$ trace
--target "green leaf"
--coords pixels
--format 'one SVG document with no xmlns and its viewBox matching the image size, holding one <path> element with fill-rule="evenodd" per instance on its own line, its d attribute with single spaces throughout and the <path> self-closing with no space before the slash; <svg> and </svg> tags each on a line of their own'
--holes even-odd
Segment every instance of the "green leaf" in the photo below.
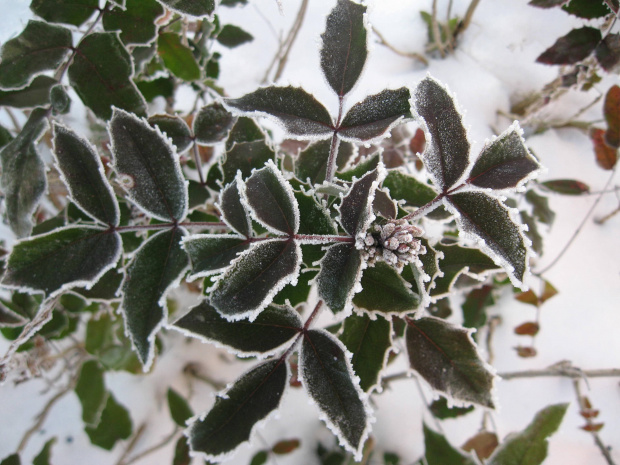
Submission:
<svg viewBox="0 0 620 465">
<path fill-rule="evenodd" d="M 240 377 L 230 389 L 216 398 L 215 405 L 207 414 L 190 425 L 188 435 L 191 448 L 194 452 L 201 452 L 205 454 L 207 459 L 217 459 L 234 450 L 242 443 L 248 440 L 256 423 L 264 419 L 273 411 L 278 408 L 289 377 L 286 363 L 282 360 L 270 360 L 259 365 Z"/>
<path fill-rule="evenodd" d="M 238 257 L 229 269 L 219 277 L 216 284 L 210 291 L 211 304 L 224 316 L 231 321 L 249 317 L 253 319 L 270 303 L 275 295 L 287 284 L 296 281 L 301 260 L 301 251 L 296 241 L 286 240 L 266 240 L 258 243 Z"/>
<path fill-rule="evenodd" d="M 175 149 L 158 130 L 150 127 L 146 121 L 122 110 L 116 108 L 108 128 L 112 142 L 113 165 L 121 179 L 125 178 L 129 198 L 145 211 L 161 221 L 182 221 L 187 214 L 188 204 L 187 189 Z"/>
<path fill-rule="evenodd" d="M 121 239 L 118 233 L 92 227 L 81 226 L 58 229 L 52 232 L 20 241 L 14 247 L 8 260 L 6 271 L 1 283 L 7 287 L 45 293 L 48 298 L 67 288 L 78 286 L 92 286 L 107 271 L 117 263 L 121 252 Z"/>
<path fill-rule="evenodd" d="M 448 401 L 445 397 L 441 396 L 438 400 L 433 401 L 429 407 L 429 411 L 431 412 L 434 417 L 442 420 L 452 418 L 457 418 L 473 411 L 474 411 L 475 407 L 474 406 L 464 407 L 448 407 Z"/>
<path fill-rule="evenodd" d="M 175 323 L 174 326 L 183 330 L 188 335 L 199 338 L 204 341 L 231 348 L 241 356 L 263 356 L 272 354 L 289 342 L 301 331 L 303 325 L 297 313 L 289 307 L 283 306 L 267 306 L 252 323 L 247 320 L 230 321 L 220 315 L 217 310 L 205 300 Z"/>
<path fill-rule="evenodd" d="M 537 465 L 542 464 L 547 455 L 548 447 L 548 439 L 559 427 L 568 407 L 568 404 L 556 404 L 547 407 L 538 412 L 533 420 L 523 432 L 509 435 L 506 439 L 495 451 L 486 463 L 489 465 Z"/>
<path fill-rule="evenodd" d="M 604 0 L 573 0 L 562 6 L 563 10 L 575 16 L 586 19 L 590 19 L 599 18 L 610 14 L 611 10 Z"/>
<path fill-rule="evenodd" d="M 190 465 L 192 460 L 190 454 L 190 449 L 189 445 L 185 436 L 181 436 L 178 440 L 175 447 L 175 451 L 173 460 L 172 465 Z"/>
<path fill-rule="evenodd" d="M 86 327 L 85 345 L 85 349 L 90 355 L 95 355 L 107 345 L 113 341 L 113 332 L 114 322 L 109 313 L 102 313 L 97 319 L 93 318 L 89 320 Z"/>
<path fill-rule="evenodd" d="M 376 154 L 370 155 L 365 158 L 361 159 L 353 168 L 343 172 L 338 173 L 337 176 L 339 179 L 350 182 L 353 182 L 354 178 L 358 179 L 362 177 L 369 172 L 373 170 L 378 167 L 381 160 L 381 154 L 377 152 Z"/>
<path fill-rule="evenodd" d="M 192 267 L 192 273 L 187 279 L 194 280 L 200 277 L 204 277 L 219 272 L 228 267 L 235 258 L 250 247 L 250 242 L 246 239 L 235 235 L 209 234 L 191 235 L 183 241 L 183 247 L 187 253 Z"/>
<path fill-rule="evenodd" d="M 366 12 L 366 7 L 355 3 L 349 0 L 338 0 L 337 4 L 327 18 L 325 32 L 321 35 L 322 43 L 320 64 L 324 75 L 332 89 L 341 97 L 349 93 L 357 81 L 363 69 L 367 56 L 367 32 L 364 22 L 364 16 Z"/>
<path fill-rule="evenodd" d="M 57 438 L 53 437 L 46 442 L 43 447 L 39 454 L 33 459 L 32 465 L 50 465 L 51 453 L 51 447 L 57 442 Z"/>
<path fill-rule="evenodd" d="M 422 158 L 434 184 L 444 193 L 456 184 L 469 164 L 469 152 L 470 146 L 465 128 L 463 127 L 461 115 L 457 109 L 454 100 L 445 87 L 433 78 L 429 76 L 422 80 L 415 90 L 414 95 L 415 112 L 421 117 L 425 124 L 427 132 L 426 136 L 427 146 Z"/>
<path fill-rule="evenodd" d="M 555 213 L 549 206 L 548 197 L 540 195 L 533 190 L 529 189 L 525 195 L 525 199 L 533 208 L 532 212 L 534 217 L 540 222 L 548 225 L 552 225 L 554 221 L 555 217 Z"/>
<path fill-rule="evenodd" d="M 442 434 L 434 432 L 425 424 L 423 424 L 423 429 L 425 441 L 425 460 L 428 465 L 478 465 L 479 462 L 470 455 L 468 455 L 453 447 L 445 438 Z"/>
<path fill-rule="evenodd" d="M 462 305 L 463 317 L 463 326 L 470 328 L 481 328 L 487 323 L 487 308 L 495 304 L 495 298 L 493 294 L 493 286 L 489 285 L 485 285 L 480 288 L 474 289 L 468 293 L 464 302 Z"/>
<path fill-rule="evenodd" d="M 29 236 L 33 226 L 31 218 L 47 186 L 44 164 L 37 152 L 35 146 L 37 141 L 47 129 L 46 110 L 37 107 L 30 115 L 21 132 L 0 151 L 0 161 L 2 165 L 2 174 L 0 180 L 5 198 L 6 216 L 11 228 L 19 238 Z"/>
<path fill-rule="evenodd" d="M 35 14 L 49 22 L 69 24 L 76 26 L 80 26 L 89 19 L 98 8 L 99 4 L 98 0 L 31 0 L 30 8 Z"/>
<path fill-rule="evenodd" d="M 225 46 L 229 48 L 233 48 L 251 41 L 255 38 L 253 36 L 241 28 L 237 26 L 228 24 L 223 26 L 216 39 L 220 44 Z"/>
<path fill-rule="evenodd" d="M 17 108 L 30 108 L 38 106 L 43 106 L 50 103 L 50 89 L 57 84 L 56 80 L 50 77 L 43 75 L 39 75 L 26 87 L 22 89 L 10 91 L 4 91 L 0 90 L 0 106 L 7 106 Z"/>
<path fill-rule="evenodd" d="M 87 426 L 96 427 L 99 423 L 109 394 L 105 388 L 104 369 L 97 360 L 88 360 L 82 365 L 78 379 L 75 388 L 75 392 L 79 400 L 82 407 L 82 419 Z"/>
<path fill-rule="evenodd" d="M 244 117 L 238 117 L 228 135 L 226 143 L 226 150 L 230 150 L 235 143 L 261 141 L 265 141 L 266 137 L 263 132 L 252 118 Z"/>
<path fill-rule="evenodd" d="M 529 215 L 526 211 L 519 211 L 520 219 L 523 224 L 527 226 L 527 230 L 524 231 L 525 235 L 531 242 L 531 246 L 534 251 L 538 256 L 542 256 L 543 252 L 543 239 L 538 230 L 538 225 L 534 217 Z"/>
<path fill-rule="evenodd" d="M 305 194 L 301 192 L 294 192 L 296 202 L 299 208 L 299 234 L 318 235 L 333 235 L 337 234 L 337 228 L 330 215 L 328 210 L 317 201 L 314 196 Z"/>
<path fill-rule="evenodd" d="M 82 39 L 77 48 L 77 52 L 68 70 L 69 80 L 74 89 L 85 105 L 91 109 L 97 117 L 108 120 L 112 117 L 112 106 L 140 115 L 146 114 L 146 103 L 131 78 L 133 73 L 131 57 L 118 37 L 116 33 L 91 33 Z"/>
<path fill-rule="evenodd" d="M 580 181 L 569 179 L 555 179 L 557 180 L 552 180 L 541 183 L 545 188 L 557 193 L 565 195 L 580 195 L 585 194 L 590 192 L 589 186 L 584 183 Z"/>
<path fill-rule="evenodd" d="M 158 53 L 167 69 L 171 71 L 176 77 L 185 81 L 194 81 L 201 79 L 201 70 L 191 50 L 181 42 L 181 38 L 178 34 L 171 32 L 165 32 L 158 35 L 157 44 Z"/>
<path fill-rule="evenodd" d="M 419 181 L 415 178 L 402 172 L 398 169 L 388 170 L 388 174 L 383 182 L 383 186 L 389 189 L 391 198 L 398 200 L 404 200 L 404 206 L 411 207 L 420 207 L 425 205 L 434 200 L 438 195 L 436 191 L 430 186 Z M 429 213 L 428 216 L 433 219 L 446 219 L 449 215 L 443 207 L 439 207 Z"/>
<path fill-rule="evenodd" d="M 236 232 L 248 238 L 252 235 L 251 220 L 245 208 L 241 202 L 241 195 L 239 189 L 239 185 L 242 181 L 236 179 L 225 187 L 221 192 L 218 207 L 222 214 L 222 220 L 232 229 Z"/>
<path fill-rule="evenodd" d="M 349 311 L 354 294 L 361 278 L 361 271 L 362 259 L 361 252 L 355 248 L 355 243 L 343 243 L 330 246 L 320 264 L 320 271 L 316 278 L 316 282 L 318 286 L 319 297 L 323 299 L 328 307 L 335 313 L 342 311 Z"/>
<path fill-rule="evenodd" d="M 330 114 L 324 106 L 310 94 L 301 88 L 290 86 L 286 87 L 269 87 L 261 88 L 240 98 L 226 100 L 226 105 L 242 112 L 247 115 L 258 113 L 273 117 L 284 127 L 289 134 L 308 137 L 325 136 L 332 134 L 334 129 Z"/>
<path fill-rule="evenodd" d="M 29 321 L 18 313 L 14 311 L 8 306 L 1 302 L 0 303 L 0 327 L 20 327 L 25 325 Z"/>
<path fill-rule="evenodd" d="M 559 38 L 555 43 L 538 57 L 536 61 L 540 63 L 554 65 L 565 65 L 574 64 L 588 57 L 595 49 L 602 39 L 601 33 L 599 29 L 587 26 L 578 29 L 574 29 L 564 36 Z"/>
<path fill-rule="evenodd" d="M 263 465 L 267 463 L 269 456 L 269 452 L 264 450 L 257 452 L 253 457 L 250 463 L 250 465 Z"/>
<path fill-rule="evenodd" d="M 338 133 L 340 137 L 362 141 L 366 141 L 380 137 L 398 122 L 412 118 L 410 101 L 411 95 L 409 89 L 404 87 L 394 90 L 384 90 L 377 94 L 368 97 L 361 102 L 354 105 L 345 116 L 339 128 Z"/>
<path fill-rule="evenodd" d="M 483 193 L 475 192 L 469 192 L 446 196 L 449 202 L 449 208 L 458 214 L 457 223 L 462 231 L 478 237 L 484 241 L 483 252 L 492 254 L 501 264 L 517 286 L 522 283 L 528 263 L 528 250 L 520 227 L 513 221 L 509 212 L 503 204 L 496 199 Z"/>
<path fill-rule="evenodd" d="M 157 19 L 164 14 L 164 10 L 160 4 L 154 0 L 125 0 L 125 9 L 117 7 L 105 10 L 102 20 L 105 31 L 120 31 L 120 38 L 124 44 L 146 44 L 155 39 L 157 32 Z"/>
<path fill-rule="evenodd" d="M 71 31 L 63 27 L 52 25 L 39 21 L 30 20 L 21 34 L 3 44 L 0 54 L 2 59 L 0 66 L 0 88 L 9 89 L 24 88 L 32 82 L 34 76 L 48 70 L 54 70 L 60 66 L 65 59 L 72 45 L 72 38 Z"/>
<path fill-rule="evenodd" d="M 152 80 L 135 81 L 137 88 L 146 100 L 148 102 L 152 102 L 156 97 L 161 96 L 166 99 L 171 98 L 174 94 L 174 82 L 173 78 L 167 77 L 163 77 Z"/>
<path fill-rule="evenodd" d="M 90 301 L 110 301 L 118 299 L 117 292 L 119 290 L 123 277 L 119 270 L 112 268 L 101 277 L 90 289 L 80 288 L 75 288 L 73 291 L 84 297 Z"/>
<path fill-rule="evenodd" d="M 168 8 L 180 14 L 198 17 L 209 16 L 212 14 L 215 8 L 215 0 L 204 0 L 200 1 L 194 0 L 157 0 Z"/>
<path fill-rule="evenodd" d="M 571 0 L 530 0 L 529 5 L 541 8 L 550 8 L 560 6 L 569 2 Z"/>
<path fill-rule="evenodd" d="M 304 182 L 309 181 L 313 185 L 320 184 L 324 181 L 327 167 L 327 162 L 330 154 L 331 140 L 322 140 L 310 144 L 306 149 L 299 154 L 295 162 L 295 174 L 297 178 Z M 336 164 L 338 169 L 343 169 L 354 150 L 353 144 L 346 142 L 340 142 Z"/>
<path fill-rule="evenodd" d="M 0 465 L 21 465 L 21 460 L 19 456 L 20 455 L 16 453 L 10 455 L 3 459 L 0 463 Z"/>
<path fill-rule="evenodd" d="M 232 128 L 235 121 L 234 117 L 221 104 L 214 103 L 201 108 L 193 121 L 193 131 L 196 137 L 196 141 L 201 144 L 214 144 L 223 140 Z"/>
<path fill-rule="evenodd" d="M 419 373 L 429 384 L 432 388 L 445 393 L 456 399 L 474 403 L 490 408 L 494 408 L 491 392 L 494 377 L 480 357 L 470 336 L 470 331 L 452 325 L 441 319 L 430 317 L 426 317 L 417 320 L 407 319 L 406 342 L 411 367 Z"/>
<path fill-rule="evenodd" d="M 405 314 L 414 312 L 419 306 L 421 302 L 420 296 L 411 290 L 411 285 L 400 276 L 396 270 L 384 262 L 376 262 L 374 266 L 366 268 L 363 272 L 361 280 L 361 284 L 362 290 L 354 296 L 353 302 L 356 307 L 367 310 L 373 313 L 378 313 L 386 316 L 391 313 Z"/>
<path fill-rule="evenodd" d="M 360 179 L 354 182 L 348 192 L 343 198 L 341 203 L 337 208 L 340 215 L 339 218 L 340 223 L 346 232 L 351 236 L 356 237 L 361 234 L 365 233 L 372 219 L 372 202 L 374 197 L 374 193 L 377 187 L 383 179 L 385 172 L 381 164 L 378 168 L 366 174 Z"/>
<path fill-rule="evenodd" d="M 310 330 L 305 332 L 299 359 L 300 376 L 309 395 L 318 406 L 324 416 L 324 420 L 332 432 L 337 435 L 345 449 L 355 454 L 357 460 L 361 460 L 361 452 L 370 428 L 370 420 L 369 416 L 370 408 L 360 388 L 354 380 L 351 365 L 343 344 L 330 334 L 322 330 Z"/>
<path fill-rule="evenodd" d="M 105 175 L 103 164 L 95 148 L 87 140 L 80 137 L 71 129 L 55 123 L 53 127 L 54 139 L 54 156 L 63 181 L 68 189 L 71 200 L 87 214 L 96 220 L 111 226 L 118 226 L 120 219 L 120 210 L 114 192 Z"/>
<path fill-rule="evenodd" d="M 360 379 L 360 388 L 367 393 L 380 386 L 380 374 L 386 364 L 392 344 L 391 334 L 392 328 L 391 322 L 382 317 L 371 320 L 369 316 L 353 314 L 345 319 L 342 333 L 339 338 L 345 346 L 353 355 L 351 362 L 354 372 Z"/>
<path fill-rule="evenodd" d="M 148 124 L 153 127 L 157 126 L 160 130 L 162 132 L 171 139 L 179 154 L 188 150 L 193 142 L 193 138 L 189 127 L 184 120 L 177 116 L 162 114 L 159 114 L 148 117 Z"/>
<path fill-rule="evenodd" d="M 181 396 L 181 395 L 171 388 L 168 388 L 167 395 L 168 404 L 171 416 L 173 420 L 178 426 L 185 427 L 186 425 L 186 421 L 193 416 L 193 412 L 186 399 Z"/>
<path fill-rule="evenodd" d="M 234 180 L 239 169 L 241 172 L 241 177 L 245 178 L 251 175 L 253 169 L 260 169 L 270 160 L 275 159 L 275 153 L 270 146 L 266 144 L 262 139 L 258 141 L 235 143 L 226 153 L 221 165 L 223 176 L 223 184 L 228 184 Z"/>
<path fill-rule="evenodd" d="M 516 122 L 496 139 L 486 144 L 471 171 L 467 182 L 476 186 L 484 188 L 499 189 L 515 188 L 530 176 L 535 171 L 541 167 L 536 160 L 529 152 L 521 135 L 522 131 Z"/>
<path fill-rule="evenodd" d="M 52 109 L 54 115 L 61 114 L 66 114 L 70 111 L 71 105 L 71 99 L 68 94 L 64 86 L 59 84 L 52 87 L 50 91 L 49 98 Z"/>
<path fill-rule="evenodd" d="M 150 237 L 138 250 L 127 268 L 123 286 L 123 293 L 121 307 L 125 320 L 126 327 L 136 351 L 146 370 L 151 364 L 154 354 L 154 341 L 157 332 L 166 321 L 167 313 L 166 297 L 170 289 L 176 285 L 180 279 L 188 264 L 187 256 L 181 247 L 181 240 L 185 231 L 176 227 L 158 233 Z"/>
<path fill-rule="evenodd" d="M 111 450 L 118 440 L 126 439 L 130 437 L 132 432 L 132 422 L 128 411 L 120 404 L 116 400 L 110 392 L 107 402 L 101 416 L 101 420 L 96 427 L 87 426 L 85 430 L 90 439 L 91 443 L 106 450 Z"/>
</svg>

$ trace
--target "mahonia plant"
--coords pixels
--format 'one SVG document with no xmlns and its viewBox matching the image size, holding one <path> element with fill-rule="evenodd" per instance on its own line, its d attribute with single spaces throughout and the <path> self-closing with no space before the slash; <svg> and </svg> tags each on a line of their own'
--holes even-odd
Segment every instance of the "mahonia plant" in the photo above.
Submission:
<svg viewBox="0 0 620 465">
<path fill-rule="evenodd" d="M 211 410 L 192 417 L 185 432 L 192 452 L 209 460 L 223 460 L 251 437 L 256 425 L 277 409 L 291 381 L 291 361 L 296 353 L 300 381 L 342 446 L 359 460 L 374 417 L 368 396 L 380 390 L 382 374 L 397 339 L 405 341 L 411 368 L 435 390 L 456 401 L 493 408 L 493 372 L 478 353 L 470 330 L 427 313 L 428 304 L 450 294 L 462 275 L 479 281 L 502 270 L 520 288 L 528 271 L 530 244 L 514 211 L 504 204 L 505 195 L 521 188 L 541 167 L 526 147 L 517 122 L 485 145 L 476 159 L 470 158 L 470 145 L 457 104 L 447 88 L 429 75 L 412 88 L 386 89 L 348 107 L 347 97 L 358 81 L 367 59 L 366 7 L 349 0 L 339 0 L 327 18 L 320 55 L 320 69 L 339 102 L 336 116 L 303 88 L 268 86 L 238 98 L 220 99 L 197 110 L 191 126 L 175 115 L 147 115 L 145 96 L 154 92 L 153 81 L 135 79 L 139 66 L 165 67 L 171 79 L 201 82 L 212 58 L 198 39 L 190 50 L 173 30 L 142 27 L 162 16 L 165 9 L 156 1 L 127 1 L 124 9 L 81 0 L 80 8 L 60 2 L 34 0 L 32 10 L 46 20 L 80 26 L 97 10 L 105 32 L 88 31 L 74 47 L 69 28 L 32 20 L 21 35 L 3 45 L 0 84 L 14 98 L 26 94 L 34 107 L 24 128 L 1 152 L 7 219 L 20 240 L 12 247 L 1 283 L 7 289 L 41 296 L 41 310 L 67 295 L 79 294 L 89 301 L 117 301 L 126 333 L 145 372 L 149 370 L 157 352 L 157 335 L 164 326 L 261 361 L 218 395 Z M 386 169 L 380 151 L 359 158 L 357 145 L 381 141 L 395 126 L 413 120 L 424 129 L 427 148 L 420 156 L 429 181 L 400 168 Z M 46 187 L 45 167 L 35 148 L 51 120 L 54 164 L 68 190 L 68 212 L 31 236 L 32 216 Z M 59 120 L 68 105 L 66 85 L 41 74 L 51 69 L 61 78 L 68 70 L 69 85 L 98 118 L 107 121 L 109 152 L 106 166 L 97 147 Z M 201 301 L 175 322 L 168 321 L 167 296 L 180 282 L 203 280 Z M 277 120 L 290 137 L 311 141 L 296 157 L 283 156 L 255 121 L 257 115 Z M 215 2 L 160 1 L 181 15 L 211 18 Z M 235 46 L 249 39 L 232 28 L 221 38 L 226 29 L 204 19 L 201 38 L 214 38 Z M 455 222 L 462 239 L 425 236 L 424 221 Z M 198 154 L 200 146 L 223 146 L 223 153 L 204 174 Z M 107 393 L 100 398 L 101 410 L 85 419 L 92 429 L 116 403 Z M 316 327 L 317 315 L 325 308 L 333 313 L 336 327 Z M 103 369 L 95 358 L 81 368 L 102 377 Z M 193 147 L 196 162 L 180 164 L 180 154 Z M 86 388 L 78 383 L 80 400 Z"/>
</svg>

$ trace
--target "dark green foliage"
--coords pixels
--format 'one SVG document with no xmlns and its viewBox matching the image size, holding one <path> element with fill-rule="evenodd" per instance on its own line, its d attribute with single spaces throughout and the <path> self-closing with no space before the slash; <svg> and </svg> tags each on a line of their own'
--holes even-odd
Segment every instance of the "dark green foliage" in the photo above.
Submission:
<svg viewBox="0 0 620 465">
<path fill-rule="evenodd" d="M 241 203 L 241 199 L 240 195 L 238 182 L 235 181 L 229 184 L 221 191 L 219 204 L 219 208 L 222 214 L 222 218 L 231 229 L 247 238 L 251 237 L 251 220 L 245 208 Z"/>
<path fill-rule="evenodd" d="M 210 16 L 213 12 L 215 8 L 215 0 L 205 0 L 201 1 L 191 0 L 157 0 L 170 9 L 179 13 L 187 15 L 199 17 Z"/>
<path fill-rule="evenodd" d="M 295 163 L 295 174 L 298 179 L 305 182 L 309 180 L 312 185 L 321 184 L 325 179 L 326 168 L 332 142 L 328 139 L 310 144 L 305 150 L 300 153 Z M 338 169 L 342 169 L 353 152 L 353 145 L 346 142 L 340 142 L 338 156 L 336 163 Z"/>
<path fill-rule="evenodd" d="M 263 167 L 268 161 L 273 159 L 275 154 L 271 147 L 262 140 L 249 142 L 241 142 L 234 144 L 230 150 L 226 152 L 221 168 L 223 173 L 223 183 L 228 184 L 234 180 L 239 169 L 243 179 L 251 175 L 253 169 L 258 169 Z"/>
<path fill-rule="evenodd" d="M 382 314 L 386 316 L 390 313 L 406 314 L 415 312 L 421 301 L 420 296 L 410 289 L 411 285 L 403 279 L 394 268 L 384 262 L 378 262 L 373 266 L 365 269 L 362 275 L 361 282 L 362 290 L 354 296 L 353 301 L 354 305 L 358 308 Z"/>
<path fill-rule="evenodd" d="M 57 438 L 53 437 L 45 443 L 42 449 L 38 455 L 34 458 L 32 464 L 35 465 L 50 465 L 51 455 L 51 449 L 53 445 L 57 442 Z"/>
<path fill-rule="evenodd" d="M 111 450 L 118 440 L 127 439 L 132 434 L 132 423 L 128 410 L 116 401 L 113 395 L 109 394 L 106 405 L 101 415 L 101 419 L 96 427 L 87 426 L 85 430 L 90 439 L 91 443 L 107 450 Z"/>
<path fill-rule="evenodd" d="M 106 10 L 102 20 L 103 26 L 106 31 L 120 31 L 120 39 L 126 44 L 145 44 L 150 42 L 155 38 L 157 31 L 156 20 L 164 14 L 164 10 L 160 4 L 154 0 L 125 0 L 125 10 L 118 7 Z"/>
<path fill-rule="evenodd" d="M 183 246 L 189 257 L 192 268 L 192 273 L 190 278 L 193 279 L 219 272 L 228 267 L 235 258 L 250 247 L 249 241 L 234 235 L 194 235 L 184 241 Z"/>
<path fill-rule="evenodd" d="M 325 302 L 328 307 L 335 313 L 346 310 L 350 307 L 353 294 L 356 285 L 360 280 L 362 260 L 360 251 L 356 249 L 353 243 L 345 243 L 330 246 L 322 261 L 320 271 L 316 279 L 319 295 Z"/>
<path fill-rule="evenodd" d="M 564 36 L 559 38 L 553 45 L 537 58 L 536 62 L 547 64 L 562 65 L 574 64 L 589 56 L 595 49 L 600 42 L 602 38 L 600 30 L 589 26 L 585 26 L 578 29 L 574 29 Z"/>
<path fill-rule="evenodd" d="M 217 41 L 221 44 L 229 48 L 233 48 L 253 40 L 253 36 L 241 28 L 233 25 L 228 24 L 223 26 L 221 30 L 217 36 Z"/>
<path fill-rule="evenodd" d="M 193 129 L 197 142 L 204 144 L 213 144 L 222 141 L 231 129 L 235 121 L 232 115 L 224 108 L 218 104 L 211 104 L 201 108 L 193 121 Z"/>
<path fill-rule="evenodd" d="M 433 416 L 439 419 L 457 418 L 458 417 L 474 411 L 474 406 L 464 407 L 448 407 L 448 400 L 442 396 L 437 400 L 433 401 L 430 406 L 429 409 Z"/>
<path fill-rule="evenodd" d="M 423 428 L 425 443 L 425 460 L 428 465 L 478 465 L 478 463 L 473 457 L 469 456 L 450 445 L 443 435 L 432 430 L 424 423 Z"/>
<path fill-rule="evenodd" d="M 86 425 L 96 427 L 99 423 L 109 394 L 105 388 L 104 373 L 104 368 L 95 360 L 89 360 L 82 365 L 78 379 L 75 388 L 75 392 L 79 399 L 82 407 L 82 419 Z"/>
<path fill-rule="evenodd" d="M 171 32 L 166 32 L 158 34 L 157 45 L 158 53 L 167 69 L 178 78 L 188 81 L 193 81 L 201 78 L 201 70 L 191 50 L 181 42 L 181 38 L 178 34 Z"/>
<path fill-rule="evenodd" d="M 30 5 L 30 9 L 37 15 L 49 22 L 69 24 L 76 26 L 82 25 L 85 21 L 89 19 L 98 8 L 99 4 L 98 0 L 33 0 Z"/>
<path fill-rule="evenodd" d="M 171 139 L 179 154 L 189 149 L 193 141 L 193 138 L 190 129 L 185 121 L 177 116 L 172 116 L 165 114 L 159 114 L 148 117 L 148 121 L 151 126 L 156 126 Z"/>
<path fill-rule="evenodd" d="M 18 108 L 30 108 L 38 106 L 42 106 L 50 103 L 50 91 L 57 82 L 55 79 L 44 75 L 39 75 L 25 88 L 17 90 L 4 91 L 0 90 L 0 105 Z"/>
<path fill-rule="evenodd" d="M 184 427 L 188 419 L 194 415 L 191 408 L 187 402 L 181 395 L 171 388 L 169 388 L 167 392 L 167 396 L 168 404 L 171 416 L 174 422 L 179 426 Z"/>
<path fill-rule="evenodd" d="M 360 179 L 354 182 L 346 196 L 345 195 L 338 209 L 340 214 L 340 223 L 346 232 L 350 235 L 354 237 L 368 229 L 368 224 L 371 213 L 374 190 L 377 186 L 382 176 L 379 169 L 375 169 L 365 175 Z"/>
</svg>

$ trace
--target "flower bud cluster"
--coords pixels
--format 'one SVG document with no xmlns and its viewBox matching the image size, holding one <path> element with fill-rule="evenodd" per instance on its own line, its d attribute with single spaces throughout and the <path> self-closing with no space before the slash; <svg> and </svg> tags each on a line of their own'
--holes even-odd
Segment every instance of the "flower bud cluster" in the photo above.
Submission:
<svg viewBox="0 0 620 465">
<path fill-rule="evenodd" d="M 379 257 L 384 261 L 390 265 L 400 269 L 405 265 L 416 261 L 418 255 L 426 253 L 426 249 L 421 243 L 418 237 L 422 236 L 423 232 L 421 228 L 409 224 L 406 220 L 392 220 L 383 225 L 374 225 L 374 232 L 369 232 L 364 239 L 364 249 L 368 255 L 368 261 L 371 266 Z"/>
</svg>

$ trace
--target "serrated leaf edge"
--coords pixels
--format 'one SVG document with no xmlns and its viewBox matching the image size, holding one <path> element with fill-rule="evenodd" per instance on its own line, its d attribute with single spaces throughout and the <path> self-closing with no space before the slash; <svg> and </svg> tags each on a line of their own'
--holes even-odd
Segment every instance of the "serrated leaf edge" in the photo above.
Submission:
<svg viewBox="0 0 620 465">
<path fill-rule="evenodd" d="M 219 4 L 219 0 L 214 0 L 214 8 L 212 13 L 207 15 L 195 16 L 191 14 L 182 11 L 168 5 L 159 0 L 156 1 L 161 4 L 165 10 L 169 10 L 183 17 L 200 18 L 208 19 L 209 21 L 213 20 L 216 11 L 217 11 Z M 123 3 L 122 8 L 126 9 Z M 118 2 L 117 5 L 121 6 Z"/>
<path fill-rule="evenodd" d="M 227 185 L 223 186 L 218 197 L 218 201 L 215 203 L 215 207 L 222 213 L 220 217 L 223 222 L 233 231 L 245 238 L 246 237 L 243 233 L 239 231 L 230 224 L 225 215 L 221 206 L 221 198 L 223 191 L 230 187 L 232 183 L 236 183 L 238 191 L 240 195 L 240 201 L 245 211 L 248 230 L 252 234 L 253 230 L 250 216 L 248 212 L 247 206 L 243 203 L 241 194 L 244 184 L 243 180 L 241 178 L 241 173 L 238 169 L 237 175 L 233 181 Z"/>
<path fill-rule="evenodd" d="M 211 239 L 234 238 L 246 240 L 249 239 L 242 235 L 234 234 L 191 234 L 183 237 L 181 241 L 181 248 L 189 255 L 189 253 L 185 247 L 185 243 L 197 239 Z M 221 273 L 231 266 L 230 264 L 221 268 L 207 271 L 203 271 L 195 273 L 190 272 L 186 279 L 187 282 L 191 282 L 197 280 L 197 279 L 206 277 Z"/>
</svg>

